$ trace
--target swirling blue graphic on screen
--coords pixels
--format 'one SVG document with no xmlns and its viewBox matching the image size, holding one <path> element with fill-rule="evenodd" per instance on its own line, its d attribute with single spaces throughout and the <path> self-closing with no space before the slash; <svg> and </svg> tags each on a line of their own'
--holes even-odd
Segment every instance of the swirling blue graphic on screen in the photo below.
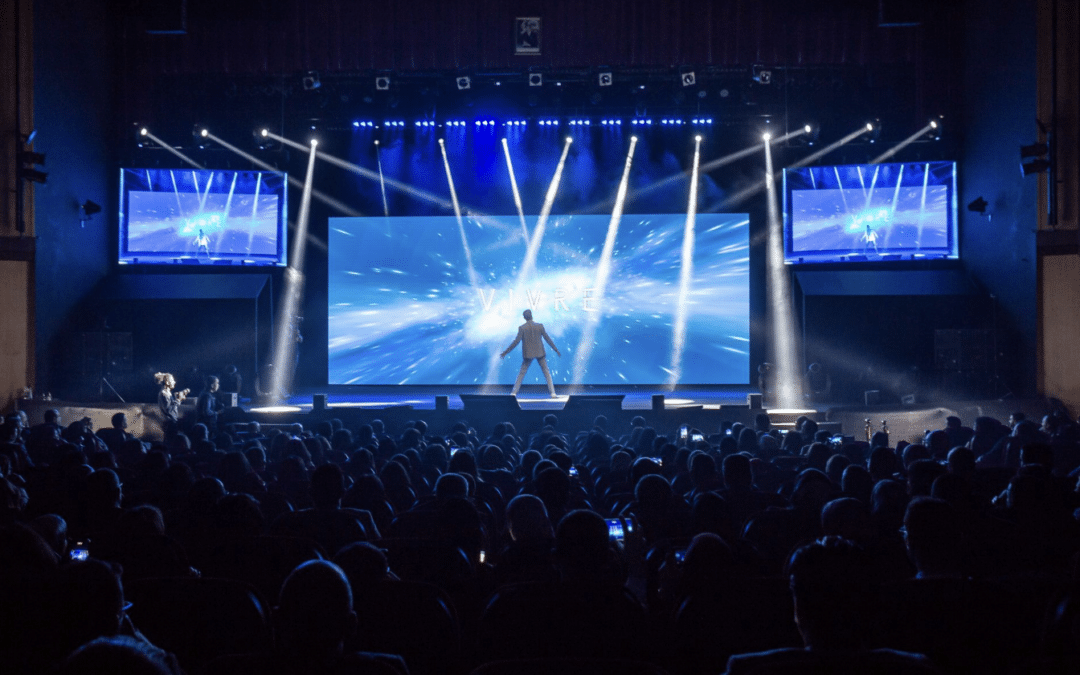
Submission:
<svg viewBox="0 0 1080 675">
<path fill-rule="evenodd" d="M 610 217 L 597 215 L 550 216 L 532 275 L 519 280 L 528 247 L 517 216 L 464 217 L 465 236 L 478 282 L 472 285 L 461 234 L 455 217 L 333 218 L 329 225 L 329 383 L 335 384 L 484 385 L 493 356 L 509 345 L 522 321 L 521 311 L 529 307 L 562 352 L 561 358 L 548 349 L 548 362 L 555 385 L 571 383 L 575 354 L 587 323 L 598 322 L 583 384 L 661 384 L 670 378 L 686 214 L 625 215 L 620 222 L 604 297 L 598 297 L 597 272 Z M 747 384 L 749 377 L 749 261 L 748 216 L 744 214 L 698 214 L 680 384 Z M 520 347 L 499 364 L 493 382 L 511 384 L 521 364 Z M 524 384 L 543 382 L 538 367 L 531 369 Z M 529 232 L 535 232 L 537 216 L 526 218 Z"/>
</svg>

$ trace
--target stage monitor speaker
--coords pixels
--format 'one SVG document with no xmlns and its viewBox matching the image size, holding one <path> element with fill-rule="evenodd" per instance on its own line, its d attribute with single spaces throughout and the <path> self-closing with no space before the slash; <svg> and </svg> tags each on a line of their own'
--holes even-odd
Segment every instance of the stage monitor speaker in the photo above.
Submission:
<svg viewBox="0 0 1080 675">
<path fill-rule="evenodd" d="M 314 394 L 312 401 L 312 412 L 321 412 L 326 410 L 329 408 L 328 403 L 328 396 L 325 394 Z"/>
<path fill-rule="evenodd" d="M 654 394 L 651 398 L 652 403 L 651 404 L 653 412 L 659 412 L 665 410 L 665 395 L 661 394 Z"/>
<path fill-rule="evenodd" d="M 465 412 L 488 414 L 502 414 L 521 411 L 516 396 L 510 395 L 460 394 Z"/>
<path fill-rule="evenodd" d="M 598 414 L 609 414 L 616 413 L 622 410 L 622 405 L 625 395 L 570 395 L 563 409 L 565 411 L 589 411 Z"/>
<path fill-rule="evenodd" d="M 763 395 L 758 393 L 749 393 L 747 396 L 747 404 L 750 409 L 755 410 L 761 410 L 763 406 Z"/>
<path fill-rule="evenodd" d="M 444 412 L 448 410 L 448 395 L 436 395 L 435 398 L 435 407 L 436 411 Z"/>
</svg>

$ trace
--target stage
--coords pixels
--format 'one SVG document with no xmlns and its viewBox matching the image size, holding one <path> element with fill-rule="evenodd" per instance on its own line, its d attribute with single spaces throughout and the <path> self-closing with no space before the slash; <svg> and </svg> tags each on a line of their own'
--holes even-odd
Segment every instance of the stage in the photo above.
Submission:
<svg viewBox="0 0 1080 675">
<path fill-rule="evenodd" d="M 448 410 L 463 410 L 465 406 L 462 396 L 508 396 L 511 389 L 509 385 L 494 385 L 490 387 L 461 388 L 457 387 L 361 387 L 333 386 L 318 388 L 306 388 L 289 397 L 285 404 L 309 413 L 312 409 L 314 395 L 326 394 L 328 407 L 339 409 L 358 408 L 371 409 L 408 406 L 415 410 L 436 410 L 437 397 L 446 395 Z M 680 387 L 673 391 L 658 387 L 580 387 L 576 394 L 582 396 L 622 396 L 622 410 L 652 410 L 654 396 L 663 395 L 665 407 L 689 407 L 700 406 L 704 409 L 718 410 L 723 406 L 748 406 L 748 395 L 759 393 L 757 389 L 744 386 Z M 559 411 L 565 407 L 571 395 L 561 387 L 556 387 L 557 398 L 551 398 L 543 385 L 522 386 L 516 398 L 521 410 Z M 250 409 L 260 407 L 249 402 L 243 404 Z"/>
<path fill-rule="evenodd" d="M 1013 399 L 943 400 L 905 406 L 891 403 L 873 406 L 854 406 L 838 402 L 809 404 L 805 411 L 776 411 L 758 406 L 758 391 L 747 386 L 681 387 L 672 392 L 660 387 L 615 388 L 611 387 L 588 387 L 572 396 L 559 392 L 553 400 L 542 386 L 523 387 L 517 398 L 509 396 L 509 386 L 493 387 L 489 393 L 458 388 L 333 386 L 302 389 L 277 406 L 253 405 L 249 399 L 240 399 L 240 406 L 225 409 L 221 417 L 224 424 L 254 421 L 273 426 L 300 422 L 310 429 L 320 420 L 338 418 L 350 429 L 380 418 L 394 434 L 408 421 L 426 420 L 432 433 L 447 434 L 452 426 L 462 420 L 486 435 L 497 422 L 510 421 L 524 434 L 540 428 L 545 415 L 556 414 L 560 431 L 570 432 L 590 428 L 596 415 L 605 415 L 611 432 L 629 428 L 630 420 L 638 415 L 661 433 L 670 433 L 685 423 L 707 434 L 717 433 L 722 422 L 738 422 L 752 426 L 758 413 L 768 412 L 772 425 L 791 430 L 798 416 L 805 414 L 831 433 L 859 440 L 865 439 L 867 419 L 875 432 L 886 422 L 892 441 L 920 442 L 926 430 L 944 428 L 947 416 L 957 416 L 969 427 L 977 416 L 989 416 L 1006 422 L 1010 414 L 1020 410 L 1036 421 L 1049 411 L 1046 401 L 1039 399 Z M 58 408 L 63 424 L 89 416 L 95 429 L 108 427 L 113 413 L 124 412 L 128 415 L 129 431 L 148 440 L 160 439 L 161 415 L 155 403 L 139 402 L 126 403 L 20 400 L 17 406 L 28 413 L 31 424 L 42 423 L 45 410 Z M 182 406 L 182 425 L 193 424 L 195 418 L 193 400 Z M 325 396 L 325 405 L 315 402 Z"/>
</svg>

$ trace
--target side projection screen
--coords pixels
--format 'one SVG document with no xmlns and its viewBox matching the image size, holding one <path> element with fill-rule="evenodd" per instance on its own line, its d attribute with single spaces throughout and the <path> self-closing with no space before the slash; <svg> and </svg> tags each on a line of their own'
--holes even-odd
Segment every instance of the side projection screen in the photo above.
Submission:
<svg viewBox="0 0 1080 675">
<path fill-rule="evenodd" d="M 608 215 L 554 215 L 538 226 L 538 216 L 428 217 L 332 218 L 329 224 L 328 298 L 329 384 L 512 385 L 523 360 L 520 346 L 503 360 L 497 356 L 515 337 L 524 309 L 531 308 L 536 321 L 543 324 L 562 355 L 547 347 L 547 360 L 555 384 L 747 384 L 749 377 L 749 246 L 747 214 L 699 214 L 689 228 L 686 214 L 625 215 L 614 225 Z M 543 382 L 535 366 L 524 384 Z"/>
<path fill-rule="evenodd" d="M 952 162 L 908 163 L 811 167 L 784 170 L 784 221 L 785 263 L 869 262 L 908 259 L 958 258 L 957 224 L 956 164 Z"/>
<path fill-rule="evenodd" d="M 176 169 L 121 169 L 119 264 L 270 265 L 286 265 L 287 175 L 277 172 Z"/>
</svg>

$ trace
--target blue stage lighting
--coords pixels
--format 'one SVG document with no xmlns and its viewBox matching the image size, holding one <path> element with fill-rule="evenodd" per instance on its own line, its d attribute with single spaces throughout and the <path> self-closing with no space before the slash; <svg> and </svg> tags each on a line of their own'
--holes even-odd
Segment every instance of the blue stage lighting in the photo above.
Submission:
<svg viewBox="0 0 1080 675">
<path fill-rule="evenodd" d="M 358 121 L 354 121 L 352 124 L 354 128 L 358 128 L 360 127 L 360 123 Z"/>
</svg>

